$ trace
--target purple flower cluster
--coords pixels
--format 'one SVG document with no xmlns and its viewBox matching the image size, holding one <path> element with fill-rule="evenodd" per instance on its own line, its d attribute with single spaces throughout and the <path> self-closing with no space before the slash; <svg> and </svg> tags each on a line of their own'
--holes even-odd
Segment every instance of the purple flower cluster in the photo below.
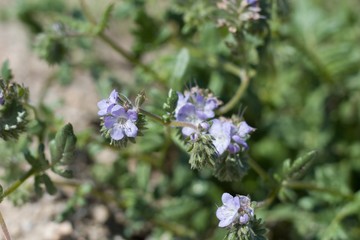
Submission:
<svg viewBox="0 0 360 240">
<path fill-rule="evenodd" d="M 178 99 L 177 106 L 175 110 L 175 117 L 177 121 L 190 123 L 197 127 L 207 130 L 208 126 L 206 121 L 214 117 L 215 113 L 214 111 L 221 103 L 218 99 L 212 96 L 213 95 L 204 91 L 204 90 L 197 87 L 193 87 L 190 91 L 187 91 L 183 94 L 178 92 Z M 183 127 L 182 132 L 184 136 L 189 136 L 195 133 L 196 131 L 195 129 L 188 127 Z"/>
<path fill-rule="evenodd" d="M 115 90 L 113 90 L 108 98 L 102 100 L 97 103 L 98 109 L 99 107 L 98 115 L 102 117 L 104 121 L 104 126 L 112 139 L 118 141 L 123 139 L 129 137 L 133 138 L 137 136 L 138 130 L 136 123 L 138 119 L 138 115 L 136 109 L 130 109 L 119 104 L 118 99 L 118 92 Z"/>
<path fill-rule="evenodd" d="M 218 225 L 220 227 L 228 227 L 235 224 L 239 224 L 244 225 L 248 223 L 252 219 L 254 215 L 254 211 L 251 207 L 251 201 L 249 197 L 241 195 L 237 195 L 234 197 L 228 193 L 224 193 L 222 196 L 222 201 L 223 205 L 218 208 L 216 212 L 217 217 L 220 221 Z"/>
<path fill-rule="evenodd" d="M 234 121 L 224 118 L 214 119 L 215 115 L 214 110 L 222 103 L 211 94 L 200 88 L 194 87 L 189 91 L 187 91 L 183 94 L 178 92 L 178 99 L 177 106 L 175 110 L 175 117 L 177 121 L 193 124 L 194 128 L 188 127 L 182 127 L 182 134 L 195 140 L 199 134 L 210 134 L 213 139 L 213 144 L 215 147 L 219 156 L 223 154 L 226 150 L 233 155 L 248 148 L 246 141 L 249 137 L 249 134 L 255 130 L 255 129 L 251 127 L 244 121 L 235 124 Z"/>
<path fill-rule="evenodd" d="M 241 29 L 241 25 L 246 22 L 260 19 L 265 17 L 260 15 L 261 9 L 260 9 L 258 0 L 222 0 L 217 3 L 217 7 L 225 13 L 223 18 L 218 18 L 218 26 L 221 27 L 226 26 L 231 33 L 235 33 Z M 236 19 L 236 21 L 233 20 Z"/>
<path fill-rule="evenodd" d="M 227 150 L 232 154 L 235 154 L 239 152 L 248 148 L 246 141 L 249 137 L 249 134 L 256 130 L 250 126 L 244 121 L 239 122 L 241 123 L 235 124 L 231 120 L 220 118 L 222 119 L 214 119 L 211 126 L 209 130 L 210 135 L 214 138 L 214 145 L 217 149 L 219 156 Z"/>
</svg>

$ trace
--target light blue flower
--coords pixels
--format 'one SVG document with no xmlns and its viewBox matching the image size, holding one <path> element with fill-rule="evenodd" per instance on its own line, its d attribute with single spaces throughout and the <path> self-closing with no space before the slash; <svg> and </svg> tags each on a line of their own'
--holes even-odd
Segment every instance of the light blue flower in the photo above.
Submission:
<svg viewBox="0 0 360 240">
<path fill-rule="evenodd" d="M 185 91 L 184 95 L 183 93 L 178 93 L 178 98 L 177 105 L 175 111 L 175 117 L 177 121 L 185 122 L 190 123 L 197 127 L 201 124 L 214 117 L 215 115 L 214 110 L 220 105 L 220 101 L 211 94 L 204 90 L 197 87 L 193 87 L 190 91 Z M 188 127 L 184 127 L 182 130 L 183 135 L 189 136 L 196 132 L 196 130 L 192 128 Z"/>
<path fill-rule="evenodd" d="M 115 90 L 113 90 L 110 95 L 108 99 L 104 99 L 98 102 L 97 105 L 99 109 L 98 114 L 99 116 L 103 116 L 110 113 L 111 109 L 117 104 L 118 92 Z"/>
<path fill-rule="evenodd" d="M 222 196 L 222 201 L 223 205 L 217 209 L 216 214 L 217 217 L 220 221 L 218 225 L 220 227 L 227 227 L 232 224 L 236 222 L 238 218 L 238 211 L 240 208 L 240 200 L 238 196 L 233 197 L 233 196 L 228 193 L 224 193 Z"/>
<path fill-rule="evenodd" d="M 125 137 L 131 137 L 133 138 L 137 136 L 138 129 L 136 125 L 136 122 L 138 118 L 136 110 L 132 109 L 127 110 L 123 107 L 119 105 L 114 105 L 111 109 L 110 115 L 105 116 L 104 119 L 104 126 L 108 129 L 110 130 L 110 135 L 113 140 L 120 140 L 124 138 Z"/>
<path fill-rule="evenodd" d="M 211 126 L 209 130 L 210 135 L 214 138 L 213 143 L 217 151 L 218 155 L 222 155 L 228 148 L 231 141 L 231 135 L 232 123 L 228 121 L 221 121 L 217 119 L 214 119 Z"/>
<path fill-rule="evenodd" d="M 238 223 L 243 225 L 248 223 L 254 216 L 254 212 L 251 206 L 251 201 L 249 197 L 241 195 L 238 195 L 234 197 L 228 193 L 223 193 L 222 197 L 222 201 L 223 205 L 218 208 L 216 212 L 216 216 L 220 221 L 218 225 L 220 227 L 228 227 L 234 224 Z"/>
<path fill-rule="evenodd" d="M 230 153 L 234 154 L 240 151 L 248 149 L 248 144 L 247 146 L 246 140 L 250 137 L 250 133 L 251 133 L 256 130 L 255 129 L 255 128 L 250 127 L 244 120 L 237 125 L 238 126 L 232 125 L 231 132 L 231 142 L 228 149 Z"/>
</svg>

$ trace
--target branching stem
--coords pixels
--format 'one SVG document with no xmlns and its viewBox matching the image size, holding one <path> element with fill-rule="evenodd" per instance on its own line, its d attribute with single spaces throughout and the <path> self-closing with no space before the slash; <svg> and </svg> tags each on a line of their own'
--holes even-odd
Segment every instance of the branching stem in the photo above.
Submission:
<svg viewBox="0 0 360 240">
<path fill-rule="evenodd" d="M 333 189 L 326 187 L 319 186 L 309 182 L 291 181 L 283 181 L 282 184 L 283 186 L 294 189 L 305 190 L 322 192 L 331 194 L 332 195 L 338 196 L 351 200 L 355 197 L 351 194 L 346 194 L 339 191 L 335 189 Z"/>
<path fill-rule="evenodd" d="M 158 74 L 148 66 L 145 64 L 141 62 L 134 56 L 114 41 L 107 35 L 103 32 L 100 32 L 98 35 L 99 38 L 108 45 L 114 50 L 122 56 L 128 61 L 134 65 L 139 67 L 143 69 L 146 72 L 150 74 L 154 78 L 163 82 L 164 82 Z M 87 6 L 84 0 L 80 0 L 80 4 L 84 14 L 86 17 L 92 24 L 97 25 L 97 21 L 93 15 L 92 15 Z"/>
<path fill-rule="evenodd" d="M 244 69 L 240 69 L 236 66 L 235 65 L 230 63 L 227 63 L 223 65 L 223 66 L 225 70 L 236 75 L 241 79 L 241 83 L 238 88 L 234 96 L 223 106 L 216 112 L 218 115 L 222 115 L 228 112 L 236 106 L 243 95 L 249 84 L 249 77 L 247 73 Z"/>
<path fill-rule="evenodd" d="M 166 122 L 159 116 L 155 114 L 149 112 L 141 108 L 139 108 L 139 112 L 145 115 L 155 121 L 165 126 L 180 127 L 187 127 L 191 128 L 195 130 L 199 130 L 198 129 L 194 124 L 188 122 L 174 121 Z"/>
<path fill-rule="evenodd" d="M 19 179 L 9 186 L 3 193 L 1 197 L 1 201 L 6 197 L 16 190 L 19 186 L 20 186 L 29 178 L 34 174 L 37 172 L 32 168 L 28 171 L 28 172 Z"/>
</svg>

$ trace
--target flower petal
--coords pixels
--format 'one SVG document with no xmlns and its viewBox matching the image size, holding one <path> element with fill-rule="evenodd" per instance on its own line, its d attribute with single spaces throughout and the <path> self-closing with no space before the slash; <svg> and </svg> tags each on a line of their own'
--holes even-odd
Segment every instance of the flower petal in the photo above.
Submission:
<svg viewBox="0 0 360 240">
<path fill-rule="evenodd" d="M 244 214 L 239 217 L 239 221 L 241 224 L 245 224 L 249 221 L 249 217 L 248 214 Z"/>
<path fill-rule="evenodd" d="M 121 107 L 123 106 L 118 105 L 114 105 L 111 110 L 111 114 L 115 116 L 116 117 L 121 117 L 126 119 L 128 118 L 126 112 L 125 108 Z"/>
<path fill-rule="evenodd" d="M 230 218 L 226 218 L 226 219 L 220 221 L 218 225 L 220 227 L 226 227 L 230 225 L 233 221 L 234 220 Z"/>
<path fill-rule="evenodd" d="M 233 197 L 234 198 L 231 194 L 225 192 L 225 193 L 222 194 L 222 198 L 221 198 L 224 205 L 225 205 L 231 201 L 233 201 Z"/>
<path fill-rule="evenodd" d="M 104 126 L 108 129 L 112 128 L 115 123 L 116 123 L 117 119 L 115 117 L 111 116 L 105 116 L 104 119 Z"/>
<path fill-rule="evenodd" d="M 138 115 L 136 110 L 130 109 L 127 111 L 128 116 L 128 120 L 129 119 L 134 122 L 137 121 Z"/>
<path fill-rule="evenodd" d="M 136 137 L 137 135 L 138 129 L 137 127 L 132 121 L 128 120 L 128 122 L 127 120 L 123 126 L 123 130 L 127 137 Z"/>
<path fill-rule="evenodd" d="M 255 128 L 250 127 L 245 121 L 243 121 L 239 123 L 238 130 L 238 135 L 242 138 L 246 138 L 248 134 L 256 130 L 255 129 Z"/>
<path fill-rule="evenodd" d="M 118 92 L 115 90 L 113 90 L 110 95 L 109 98 L 110 103 L 116 103 L 117 101 L 118 96 Z"/>
<path fill-rule="evenodd" d="M 229 145 L 231 140 L 230 137 L 231 123 L 227 122 L 222 123 L 219 119 L 215 119 L 212 125 L 209 130 L 210 135 L 214 137 L 213 143 L 217 150 L 219 155 L 220 155 L 225 152 Z"/>
<path fill-rule="evenodd" d="M 120 140 L 124 137 L 124 133 L 122 128 L 118 126 L 116 126 L 112 128 L 110 134 L 111 138 L 115 140 Z"/>
</svg>

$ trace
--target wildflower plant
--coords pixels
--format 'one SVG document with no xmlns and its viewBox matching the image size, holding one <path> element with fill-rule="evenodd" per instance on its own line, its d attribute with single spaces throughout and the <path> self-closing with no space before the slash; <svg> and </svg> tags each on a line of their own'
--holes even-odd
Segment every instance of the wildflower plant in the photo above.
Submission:
<svg viewBox="0 0 360 240">
<path fill-rule="evenodd" d="M 100 239 L 206 239 L 243 240 L 282 239 L 357 239 L 359 222 L 359 131 L 359 51 L 358 42 L 360 18 L 355 10 L 360 5 L 350 1 L 333 7 L 320 1 L 218 0 L 172 0 L 166 4 L 161 1 L 124 1 L 114 4 L 99 1 L 93 5 L 84 0 L 71 4 L 58 0 L 25 1 L 5 9 L 0 8 L 0 19 L 18 19 L 27 27 L 34 52 L 52 67 L 52 75 L 38 78 L 45 79 L 37 95 L 32 95 L 32 84 L 27 84 L 11 71 L 9 60 L 2 63 L 0 78 L 0 133 L 1 171 L 0 201 L 11 200 L 18 205 L 37 200 L 46 193 L 57 196 L 58 201 L 67 201 L 54 219 L 71 223 L 73 230 L 65 239 L 91 239 L 91 233 L 81 231 L 99 223 L 104 232 Z M 46 96 L 54 85 L 76 90 L 79 75 L 89 79 L 89 89 L 84 89 L 94 102 L 88 118 L 81 116 L 82 131 L 64 120 L 57 109 L 59 105 L 69 110 L 75 101 L 59 101 L 54 104 Z M 0 223 L 6 240 L 11 239 L 11 229 L 6 226 L 6 216 L 0 215 Z M 94 207 L 100 207 L 106 213 L 100 223 Z"/>
</svg>

